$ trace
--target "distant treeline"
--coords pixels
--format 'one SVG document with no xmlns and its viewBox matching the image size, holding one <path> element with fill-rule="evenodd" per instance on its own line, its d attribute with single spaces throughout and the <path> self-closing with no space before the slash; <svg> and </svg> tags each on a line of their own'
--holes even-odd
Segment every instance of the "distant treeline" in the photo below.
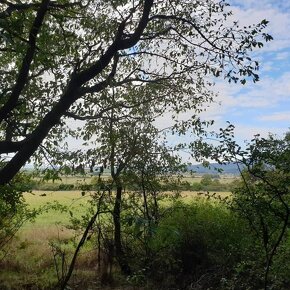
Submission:
<svg viewBox="0 0 290 290">
<path fill-rule="evenodd" d="M 103 190 L 114 189 L 111 178 L 101 179 L 95 176 L 91 178 L 86 180 L 76 180 L 74 183 L 73 180 L 68 180 L 68 182 L 63 182 L 59 180 L 56 182 L 47 182 L 42 180 L 31 179 L 29 185 L 32 190 L 57 191 L 66 191 L 73 190 L 92 191 Z M 217 191 L 215 192 L 229 191 L 233 188 L 235 181 L 226 183 L 222 182 L 219 174 L 215 173 L 216 174 L 204 174 L 199 181 L 188 182 L 186 180 L 166 182 L 167 183 L 160 182 L 158 190 L 162 191 Z M 131 182 L 126 184 L 125 189 L 130 191 L 134 191 L 136 189 L 136 185 Z"/>
</svg>

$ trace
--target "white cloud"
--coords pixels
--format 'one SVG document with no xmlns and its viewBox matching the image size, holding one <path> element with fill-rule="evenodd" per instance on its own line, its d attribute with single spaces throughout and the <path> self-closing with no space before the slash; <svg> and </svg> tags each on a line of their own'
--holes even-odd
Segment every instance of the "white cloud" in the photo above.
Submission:
<svg viewBox="0 0 290 290">
<path fill-rule="evenodd" d="M 290 51 L 283 51 L 285 52 L 281 52 L 277 53 L 275 59 L 278 60 L 289 60 L 290 55 Z"/>
<path fill-rule="evenodd" d="M 272 122 L 279 121 L 289 121 L 290 123 L 290 111 L 285 111 L 287 112 L 275 112 L 271 114 L 258 117 L 259 120 L 264 121 L 274 121 Z"/>
<path fill-rule="evenodd" d="M 266 18 L 269 22 L 268 26 L 265 31 L 269 33 L 274 37 L 274 41 L 269 42 L 265 46 L 261 51 L 263 52 L 268 51 L 276 51 L 284 49 L 290 47 L 290 38 L 289 34 L 290 20 L 290 11 L 272 2 L 259 0 L 260 1 L 253 1 L 243 1 L 243 5 L 235 1 L 228 1 L 234 5 L 239 5 L 237 6 L 232 6 L 230 7 L 233 12 L 233 19 L 239 19 L 240 25 L 249 25 L 260 22 L 262 20 Z"/>
<path fill-rule="evenodd" d="M 290 79 L 290 71 L 285 71 L 285 67 L 282 68 L 281 63 L 290 59 L 290 36 L 289 32 L 290 24 L 290 1 L 250 0 L 230 0 L 229 3 L 237 6 L 230 6 L 234 13 L 232 19 L 240 19 L 241 25 L 248 25 L 259 22 L 264 19 L 270 20 L 267 30 L 274 38 L 274 40 L 266 44 L 265 47 L 254 52 L 254 57 L 260 61 L 261 65 L 260 76 L 261 74 L 261 80 L 255 84 L 249 82 L 244 86 L 237 84 L 229 84 L 222 80 L 216 82 L 215 90 L 219 92 L 216 103 L 210 105 L 206 112 L 202 114 L 203 118 L 215 120 L 215 129 L 226 126 L 226 119 L 235 125 L 236 138 L 241 141 L 252 139 L 254 135 L 260 134 L 265 138 L 270 132 L 282 136 L 289 129 L 284 124 L 290 121 Z M 281 106 L 284 111 L 279 112 Z"/>
<path fill-rule="evenodd" d="M 259 133 L 266 137 L 269 132 L 283 134 L 287 128 L 278 123 L 289 120 L 287 113 L 279 113 L 278 111 L 281 104 L 289 104 L 290 96 L 290 72 L 282 71 L 277 61 L 287 61 L 290 56 L 290 36 L 289 32 L 290 24 L 290 10 L 287 10 L 290 6 L 285 4 L 285 1 L 255 0 L 230 0 L 229 3 L 235 5 L 230 7 L 234 11 L 233 19 L 240 19 L 241 25 L 248 25 L 260 22 L 263 18 L 270 21 L 267 31 L 275 38 L 263 48 L 254 52 L 255 58 L 259 60 L 261 64 L 261 80 L 255 84 L 249 82 L 244 86 L 237 84 L 229 84 L 224 80 L 217 81 L 215 91 L 219 92 L 219 96 L 215 99 L 215 103 L 210 104 L 206 112 L 201 114 L 203 119 L 215 119 L 214 129 L 226 126 L 226 120 L 233 122 L 236 127 L 237 138 L 250 140 L 255 134 Z M 169 113 L 163 118 L 158 120 L 158 128 L 168 126 L 172 121 Z M 261 121 L 275 121 L 275 126 L 269 127 L 269 123 L 262 124 Z M 254 113 L 250 119 L 246 119 L 249 110 Z M 263 116 L 264 112 L 268 112 L 275 111 L 275 113 Z M 257 122 L 257 127 L 248 124 Z M 235 118 L 233 121 L 229 118 Z"/>
<path fill-rule="evenodd" d="M 263 61 L 261 62 L 260 60 L 260 71 L 266 73 L 268 73 L 276 70 L 275 63 L 272 61 Z"/>
<path fill-rule="evenodd" d="M 290 100 L 290 72 L 287 72 L 275 78 L 269 76 L 264 78 L 256 84 L 249 83 L 248 85 L 244 86 L 236 84 L 237 85 L 230 85 L 224 82 L 217 83 L 216 89 L 220 92 L 218 98 L 222 105 L 226 110 L 233 108 L 272 108 L 279 104 L 280 102 Z"/>
<path fill-rule="evenodd" d="M 277 135 L 282 137 L 284 133 L 288 130 L 282 127 L 276 128 L 278 127 L 267 127 L 267 128 L 259 126 L 252 126 L 237 124 L 235 127 L 235 132 L 236 138 L 238 138 L 241 140 L 251 140 L 254 136 L 258 134 L 262 137 L 266 137 L 270 134 L 268 133 L 273 133 Z"/>
<path fill-rule="evenodd" d="M 290 111 L 285 111 L 281 113 L 278 111 L 282 103 L 290 107 L 290 72 L 287 72 L 276 78 L 270 76 L 255 84 L 249 84 L 245 86 L 237 84 L 229 84 L 224 81 L 217 82 L 215 90 L 219 91 L 219 95 L 216 100 L 216 103 L 211 104 L 207 111 L 202 114 L 204 119 L 215 119 L 215 124 L 213 129 L 217 130 L 218 128 L 226 126 L 226 121 L 229 121 L 235 125 L 236 138 L 241 142 L 244 140 L 251 140 L 255 134 L 260 134 L 265 137 L 271 132 L 282 136 L 288 129 L 284 123 L 290 121 Z M 265 112 L 270 112 L 272 111 L 276 112 L 265 115 Z M 266 121 L 273 121 L 273 124 L 266 123 Z"/>
<path fill-rule="evenodd" d="M 246 9 L 247 8 L 253 8 L 259 9 L 267 7 L 276 8 L 276 9 L 285 10 L 290 9 L 290 3 L 289 1 L 275 0 L 258 0 L 260 1 L 254 0 L 242 0 L 244 1 L 236 0 L 228 0 L 228 2 L 232 5 L 234 5 L 242 7 Z"/>
</svg>

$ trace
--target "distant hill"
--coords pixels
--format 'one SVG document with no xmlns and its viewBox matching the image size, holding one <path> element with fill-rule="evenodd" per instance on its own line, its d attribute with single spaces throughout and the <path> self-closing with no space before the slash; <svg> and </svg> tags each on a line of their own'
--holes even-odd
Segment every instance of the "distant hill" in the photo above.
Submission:
<svg viewBox="0 0 290 290">
<path fill-rule="evenodd" d="M 201 164 L 195 165 L 190 165 L 188 166 L 188 170 L 198 174 L 222 174 L 239 175 L 240 173 L 236 164 L 234 163 L 230 163 L 222 165 L 221 165 L 217 163 L 210 163 L 209 167 L 205 167 Z M 28 164 L 23 168 L 27 171 L 31 171 L 34 170 L 34 165 L 32 164 Z M 110 174 L 110 170 L 109 169 L 105 169 L 104 171 L 105 175 L 109 175 Z M 94 170 L 94 174 L 98 175 L 99 171 L 98 167 L 97 166 Z M 219 173 L 217 169 L 222 169 L 222 172 Z M 240 168 L 243 169 L 243 167 Z M 88 171 L 88 170 L 89 169 L 85 170 Z M 44 166 L 43 169 L 45 168 Z"/>
<path fill-rule="evenodd" d="M 230 163 L 222 165 L 221 165 L 217 163 L 212 163 L 208 166 L 210 167 L 205 167 L 201 164 L 197 165 L 192 165 L 188 166 L 188 170 L 190 170 L 196 173 L 201 174 L 215 174 L 219 173 L 217 169 L 222 169 L 221 175 L 222 174 L 226 174 L 239 175 L 240 173 L 238 168 L 236 164 L 234 163 Z"/>
</svg>

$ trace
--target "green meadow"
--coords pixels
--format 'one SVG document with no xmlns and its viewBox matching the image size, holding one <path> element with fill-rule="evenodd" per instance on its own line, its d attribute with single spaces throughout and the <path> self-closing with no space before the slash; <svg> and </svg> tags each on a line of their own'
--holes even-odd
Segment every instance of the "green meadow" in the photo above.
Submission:
<svg viewBox="0 0 290 290">
<path fill-rule="evenodd" d="M 52 190 L 54 188 L 59 188 L 64 185 L 72 184 L 76 187 L 85 184 L 92 184 L 94 177 L 81 178 L 79 177 L 63 177 L 62 180 L 58 180 L 54 182 L 49 181 L 41 184 L 42 187 L 51 188 L 50 190 L 34 190 L 30 193 L 24 193 L 24 199 L 31 209 L 42 209 L 33 222 L 26 222 L 18 232 L 16 236 L 7 247 L 5 256 L 0 260 L 0 281 L 1 287 L 7 287 L 7 289 L 35 289 L 30 285 L 35 285 L 36 289 L 51 289 L 57 282 L 59 273 L 57 268 L 59 256 L 55 257 L 56 251 L 62 251 L 67 263 L 69 262 L 76 246 L 81 237 L 81 233 L 77 233 L 70 229 L 71 221 L 71 216 L 79 218 L 86 214 L 93 191 L 73 190 Z M 83 285 L 84 289 L 89 289 L 88 280 L 91 283 L 100 283 L 99 274 L 95 267 L 96 259 L 95 241 L 89 241 L 83 248 L 78 258 L 78 264 L 71 279 L 73 285 Z M 189 205 L 192 201 L 200 200 L 213 199 L 213 193 L 201 192 L 189 190 L 183 190 L 180 195 L 180 200 Z M 200 182 L 203 178 L 188 176 L 183 180 L 190 184 L 194 182 Z M 169 198 L 165 198 L 160 204 L 163 207 L 171 206 L 173 201 Z M 223 198 L 230 195 L 230 192 L 225 191 L 216 193 Z M 165 192 L 169 197 L 175 192 L 170 190 Z M 220 183 L 229 183 L 229 179 L 221 179 Z M 78 280 L 80 276 L 82 281 Z"/>
<path fill-rule="evenodd" d="M 51 204 L 57 203 L 67 208 L 71 211 L 77 216 L 81 216 L 85 211 L 86 206 L 89 199 L 89 195 L 82 195 L 80 191 L 34 191 L 31 193 L 25 193 L 24 198 L 31 208 L 35 208 L 37 209 L 45 206 Z M 23 230 L 31 228 L 43 227 L 56 225 L 60 223 L 68 223 L 70 214 L 59 209 L 49 209 L 38 215 L 34 222 L 25 224 Z"/>
</svg>

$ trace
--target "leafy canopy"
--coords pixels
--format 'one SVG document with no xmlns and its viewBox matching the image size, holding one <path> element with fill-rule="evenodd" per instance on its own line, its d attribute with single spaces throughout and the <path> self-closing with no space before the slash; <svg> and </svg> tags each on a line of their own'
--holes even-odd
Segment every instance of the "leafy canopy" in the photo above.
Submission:
<svg viewBox="0 0 290 290">
<path fill-rule="evenodd" d="M 250 53 L 253 49 L 261 47 L 264 41 L 272 40 L 270 36 L 263 32 L 267 24 L 266 20 L 248 27 L 240 27 L 238 21 L 230 22 L 231 12 L 224 1 L 167 0 L 163 1 L 145 0 L 140 1 L 58 0 L 8 1 L 1 1 L 0 14 L 0 82 L 0 151 L 1 157 L 10 152 L 12 159 L 2 164 L 0 171 L 0 184 L 5 184 L 11 180 L 20 169 L 31 157 L 59 162 L 62 158 L 58 146 L 68 136 L 95 141 L 95 137 L 99 138 L 105 122 L 109 119 L 112 109 L 118 110 L 118 118 L 134 117 L 139 118 L 146 111 L 147 120 L 151 121 L 168 111 L 176 115 L 186 111 L 193 111 L 193 122 L 178 122 L 174 130 L 183 132 L 191 127 L 199 133 L 203 123 L 196 115 L 203 109 L 203 104 L 212 100 L 213 95 L 209 89 L 210 84 L 205 76 L 223 77 L 229 81 L 245 83 L 248 78 L 257 81 L 258 63 L 250 58 Z M 74 120 L 81 120 L 81 128 L 71 125 Z M 112 89 L 117 92 L 117 97 L 112 98 Z"/>
</svg>

